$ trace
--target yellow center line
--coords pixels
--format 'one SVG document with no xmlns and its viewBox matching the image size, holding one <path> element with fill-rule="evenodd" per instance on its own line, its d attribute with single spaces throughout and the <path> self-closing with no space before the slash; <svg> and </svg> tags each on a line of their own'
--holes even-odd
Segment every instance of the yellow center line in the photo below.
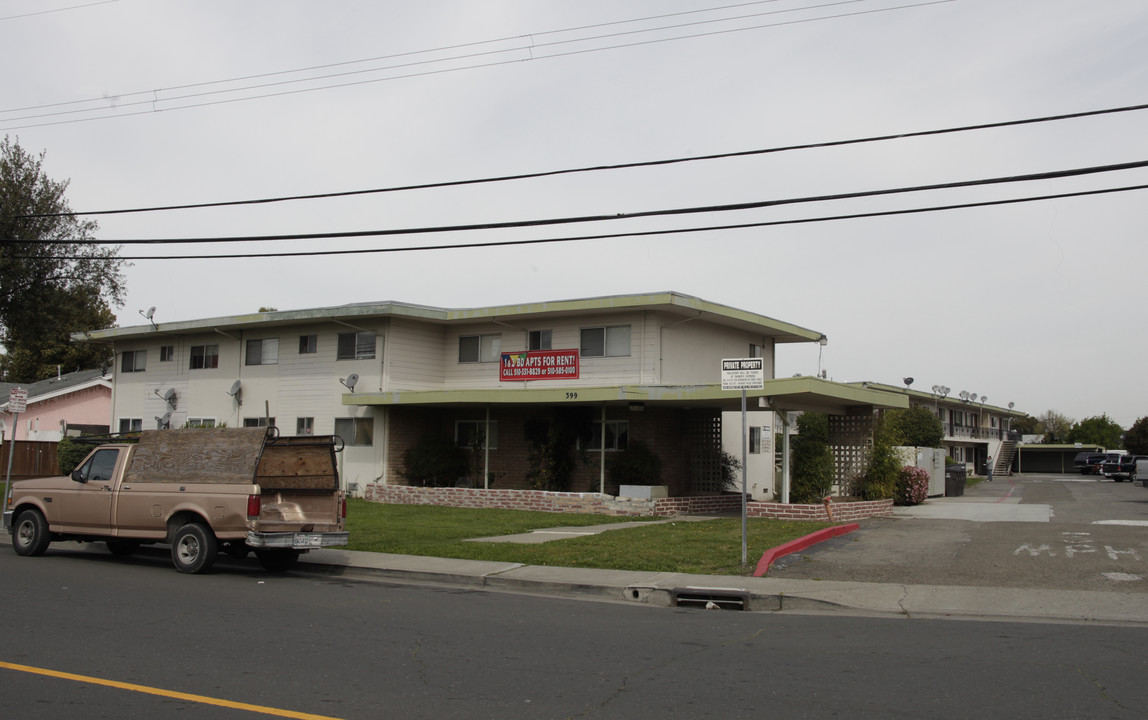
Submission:
<svg viewBox="0 0 1148 720">
<path fill-rule="evenodd" d="M 193 702 L 236 709 L 301 720 L 340 720 L 333 717 L 293 711 L 226 700 L 122 682 L 22 665 L 0 661 L 0 668 L 30 673 L 144 693 Z"/>
</svg>

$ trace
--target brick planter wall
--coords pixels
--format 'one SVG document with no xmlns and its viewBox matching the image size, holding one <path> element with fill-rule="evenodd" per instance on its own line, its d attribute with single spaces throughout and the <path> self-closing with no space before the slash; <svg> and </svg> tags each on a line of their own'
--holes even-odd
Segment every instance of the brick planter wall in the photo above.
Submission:
<svg viewBox="0 0 1148 720">
<path fill-rule="evenodd" d="M 395 504 L 430 505 L 450 507 L 484 508 L 613 515 L 618 516 L 671 516 L 679 514 L 703 514 L 740 513 L 741 499 L 737 494 L 662 498 L 651 500 L 621 498 L 595 493 L 569 493 L 510 489 L 428 488 L 397 485 L 367 484 L 365 496 L 368 501 Z M 824 505 L 801 505 L 751 501 L 747 505 L 747 517 L 795 520 L 828 521 Z M 833 503 L 834 521 L 843 522 L 892 514 L 892 500 Z"/>
</svg>

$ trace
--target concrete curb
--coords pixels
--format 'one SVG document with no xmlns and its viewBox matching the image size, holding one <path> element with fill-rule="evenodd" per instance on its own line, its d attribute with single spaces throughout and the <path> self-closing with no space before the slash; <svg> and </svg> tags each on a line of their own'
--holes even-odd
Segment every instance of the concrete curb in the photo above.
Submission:
<svg viewBox="0 0 1148 720">
<path fill-rule="evenodd" d="M 798 552 L 818 543 L 852 532 L 860 528 L 858 523 L 844 525 L 827 528 L 789 542 L 766 551 L 757 565 L 753 577 L 764 577 L 773 563 L 779 558 L 794 552 Z"/>
</svg>

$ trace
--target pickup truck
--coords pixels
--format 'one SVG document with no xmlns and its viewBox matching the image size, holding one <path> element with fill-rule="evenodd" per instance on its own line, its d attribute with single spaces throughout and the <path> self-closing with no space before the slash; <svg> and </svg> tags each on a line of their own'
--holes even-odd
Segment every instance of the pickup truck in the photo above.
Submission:
<svg viewBox="0 0 1148 720">
<path fill-rule="evenodd" d="M 130 555 L 143 544 L 169 543 L 174 567 L 183 573 L 202 573 L 211 568 L 220 550 L 240 559 L 252 549 L 266 570 L 287 570 L 307 549 L 347 544 L 345 495 L 340 489 L 335 453 L 343 448 L 338 436 L 279 437 L 274 428 L 214 428 L 143 431 L 136 441 L 99 445 L 67 476 L 15 481 L 2 519 L 18 555 L 41 556 L 52 541 L 104 542 L 114 555 Z"/>
<path fill-rule="evenodd" d="M 1136 465 L 1138 460 L 1144 459 L 1148 459 L 1148 456 L 1127 454 L 1123 454 L 1114 459 L 1110 459 L 1105 462 L 1102 469 L 1105 476 L 1113 479 L 1118 482 L 1126 478 L 1132 481 L 1136 480 Z"/>
</svg>

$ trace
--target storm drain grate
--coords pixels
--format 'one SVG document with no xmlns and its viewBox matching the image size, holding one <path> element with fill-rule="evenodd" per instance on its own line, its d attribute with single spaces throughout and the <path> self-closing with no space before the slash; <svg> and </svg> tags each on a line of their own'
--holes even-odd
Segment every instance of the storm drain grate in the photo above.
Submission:
<svg viewBox="0 0 1148 720">
<path fill-rule="evenodd" d="M 698 588 L 691 587 L 672 590 L 673 605 L 677 607 L 690 607 L 706 609 L 739 610 L 747 610 L 749 602 L 749 592 L 744 590 L 713 588 Z"/>
</svg>

